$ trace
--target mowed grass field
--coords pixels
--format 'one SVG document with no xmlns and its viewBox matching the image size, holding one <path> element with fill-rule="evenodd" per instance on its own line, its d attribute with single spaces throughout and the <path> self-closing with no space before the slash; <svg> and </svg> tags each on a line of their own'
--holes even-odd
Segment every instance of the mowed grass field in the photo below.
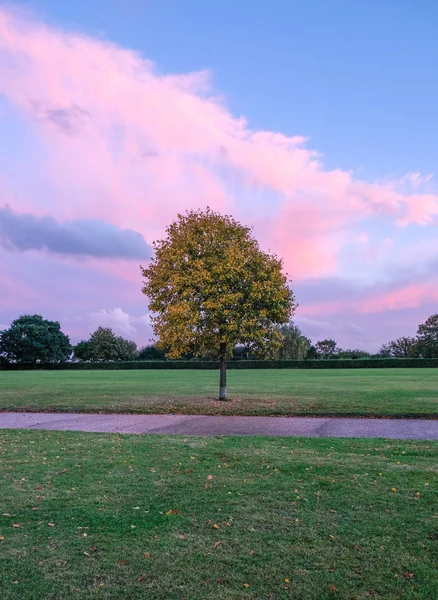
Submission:
<svg viewBox="0 0 438 600">
<path fill-rule="evenodd" d="M 195 438 L 5 430 L 0 432 L 0 575 L 2 600 L 152 599 L 157 600 L 261 599 L 340 600 L 430 600 L 438 598 L 438 500 L 437 443 L 408 441 L 265 438 Z"/>
<path fill-rule="evenodd" d="M 228 371 L 229 402 L 217 402 L 219 372 L 210 370 L 125 370 L 69 371 L 0 371 L 0 410 L 114 412 L 255 415 L 319 415 L 395 417 L 438 417 L 438 369 L 355 369 L 333 370 L 261 370 L 232 370 Z"/>
</svg>

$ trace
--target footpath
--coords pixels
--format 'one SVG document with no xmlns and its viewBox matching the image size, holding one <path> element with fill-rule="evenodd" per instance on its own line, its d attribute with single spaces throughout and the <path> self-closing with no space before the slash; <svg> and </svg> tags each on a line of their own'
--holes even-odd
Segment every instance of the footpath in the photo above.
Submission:
<svg viewBox="0 0 438 600">
<path fill-rule="evenodd" d="M 10 428 L 41 429 L 46 430 L 148 434 L 170 434 L 190 436 L 219 436 L 242 435 L 277 436 L 344 437 L 402 439 L 438 440 L 438 420 L 406 419 L 370 419 L 334 418 L 271 417 L 172 415 L 93 414 L 77 413 L 28 413 L 6 412 L 0 414 L 0 429 Z"/>
</svg>

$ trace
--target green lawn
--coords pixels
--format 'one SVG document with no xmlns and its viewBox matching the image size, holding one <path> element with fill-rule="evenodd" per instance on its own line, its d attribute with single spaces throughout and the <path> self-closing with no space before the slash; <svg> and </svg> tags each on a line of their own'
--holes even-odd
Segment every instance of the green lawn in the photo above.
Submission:
<svg viewBox="0 0 438 600">
<path fill-rule="evenodd" d="M 258 415 L 315 415 L 368 416 L 415 416 L 438 417 L 438 369 L 401 369 L 287 370 L 229 370 L 229 388 L 230 402 L 225 403 L 216 401 L 218 390 L 218 372 L 206 370 L 121 370 L 81 371 L 0 371 L 0 410 L 65 411 L 209 414 Z"/>
<path fill-rule="evenodd" d="M 437 443 L 408 441 L 259 438 L 193 438 L 0 430 L 0 575 L 2 600 L 123 599 L 183 600 L 236 599 L 362 600 L 368 598 L 387 600 L 438 599 Z"/>
</svg>

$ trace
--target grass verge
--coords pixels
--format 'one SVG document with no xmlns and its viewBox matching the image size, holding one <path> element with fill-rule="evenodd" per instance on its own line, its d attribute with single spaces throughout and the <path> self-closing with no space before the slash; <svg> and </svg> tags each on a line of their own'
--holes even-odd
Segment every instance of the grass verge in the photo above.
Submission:
<svg viewBox="0 0 438 600">
<path fill-rule="evenodd" d="M 392 369 L 303 371 L 303 370 L 278 370 L 229 371 L 229 391 L 231 402 L 217 402 L 218 373 L 214 371 L 192 370 L 171 371 L 159 370 L 99 371 L 42 371 L 0 372 L 0 410 L 74 412 L 100 412 L 255 415 L 306 416 L 409 417 L 438 418 L 438 369 Z"/>
<path fill-rule="evenodd" d="M 194 438 L 1 430 L 0 435 L 0 552 L 1 596 L 3 600 L 126 599 L 182 600 L 241 599 L 360 600 L 366 598 L 390 600 L 430 600 L 438 597 L 437 443 L 408 441 L 259 438 Z"/>
</svg>

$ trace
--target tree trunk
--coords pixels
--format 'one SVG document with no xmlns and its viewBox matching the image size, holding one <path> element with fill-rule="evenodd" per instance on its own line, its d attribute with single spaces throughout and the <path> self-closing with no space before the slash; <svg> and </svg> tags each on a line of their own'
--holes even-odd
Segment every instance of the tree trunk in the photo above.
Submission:
<svg viewBox="0 0 438 600">
<path fill-rule="evenodd" d="M 227 401 L 227 393 L 226 370 L 226 345 L 222 343 L 220 345 L 220 386 L 219 401 Z"/>
</svg>

